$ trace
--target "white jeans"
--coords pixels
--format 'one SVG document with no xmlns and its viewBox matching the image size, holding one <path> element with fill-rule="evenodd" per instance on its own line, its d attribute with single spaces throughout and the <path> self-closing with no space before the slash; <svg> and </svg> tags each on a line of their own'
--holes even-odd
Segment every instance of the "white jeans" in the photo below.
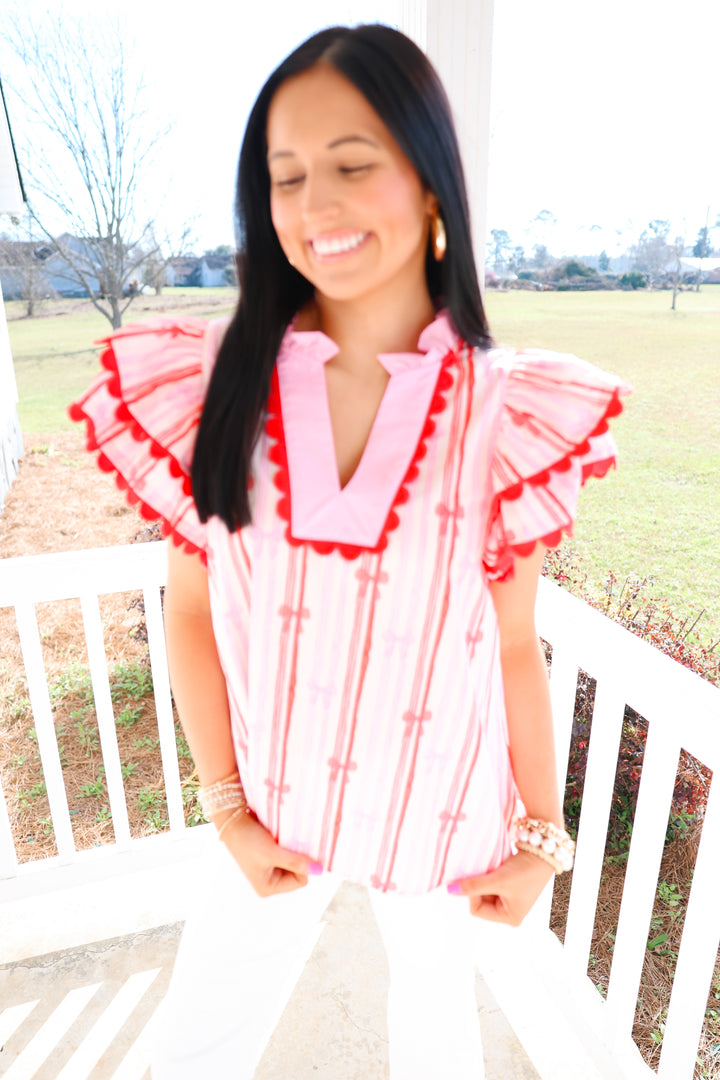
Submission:
<svg viewBox="0 0 720 1080">
<path fill-rule="evenodd" d="M 326 907 L 341 882 L 332 874 L 310 879 L 307 887 L 285 894 L 259 899 L 222 845 L 216 846 L 197 909 L 186 922 L 168 994 L 161 1009 L 151 1080 L 250 1080 L 295 984 Z M 440 890 L 418 897 L 394 896 L 369 889 L 369 897 L 384 943 L 389 966 L 388 1021 L 391 1080 L 483 1080 L 484 1066 L 475 994 L 475 972 L 470 937 L 472 922 L 466 901 Z"/>
</svg>

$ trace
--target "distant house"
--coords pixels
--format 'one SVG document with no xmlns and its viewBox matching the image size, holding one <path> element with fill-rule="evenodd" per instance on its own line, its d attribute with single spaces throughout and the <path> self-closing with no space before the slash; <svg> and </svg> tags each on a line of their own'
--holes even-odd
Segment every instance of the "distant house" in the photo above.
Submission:
<svg viewBox="0 0 720 1080">
<path fill-rule="evenodd" d="M 56 250 L 51 250 L 44 263 L 44 271 L 49 292 L 65 297 L 84 297 L 88 295 L 88 291 L 74 275 L 66 262 Z M 70 255 L 74 254 L 83 268 L 90 287 L 96 295 L 102 292 L 99 273 L 100 259 L 93 249 L 97 241 L 79 238 L 65 232 L 56 238 L 56 244 L 61 248 L 67 249 Z M 98 272 L 94 274 L 89 270 L 93 266 L 98 266 Z"/>
<path fill-rule="evenodd" d="M 714 257 L 710 257 L 701 259 L 696 257 L 684 256 L 681 259 L 682 270 L 685 275 L 696 275 L 700 272 L 702 281 L 709 283 L 720 283 L 720 258 Z"/>
<path fill-rule="evenodd" d="M 166 284 L 171 287 L 182 286 L 187 287 L 200 284 L 199 258 L 192 256 L 184 256 L 173 259 L 166 269 Z"/>
<path fill-rule="evenodd" d="M 205 287 L 221 286 L 235 284 L 235 260 L 233 255 L 205 256 L 201 261 L 201 284 Z"/>
<path fill-rule="evenodd" d="M 35 291 L 36 296 L 86 297 L 88 292 L 71 270 L 56 248 L 50 241 L 20 241 L 8 240 L 3 242 L 0 252 L 0 282 L 6 299 L 23 299 L 27 286 L 28 272 L 37 272 Z M 93 265 L 93 243 L 65 233 L 56 238 L 56 244 L 77 256 L 79 262 L 84 266 Z M 100 292 L 100 270 L 97 274 L 86 273 L 88 283 L 96 294 Z"/>
<path fill-rule="evenodd" d="M 28 278 L 33 277 L 33 294 L 37 297 L 51 295 L 52 291 L 46 279 L 45 264 L 52 250 L 47 243 L 36 241 L 3 240 L 0 246 L 0 283 L 5 300 L 16 300 L 25 298 L 28 290 Z"/>
<path fill-rule="evenodd" d="M 23 451 L 20 425 L 17 413 L 18 397 L 6 320 L 2 290 L 0 286 L 0 510 L 3 504 L 5 496 L 18 470 L 18 463 Z M 4 214 L 20 215 L 24 209 L 24 194 L 1 82 L 0 83 L 0 217 Z"/>
<path fill-rule="evenodd" d="M 236 281 L 234 255 L 183 256 L 173 260 L 166 269 L 166 282 L 168 286 L 189 287 L 212 287 L 234 285 Z"/>
</svg>

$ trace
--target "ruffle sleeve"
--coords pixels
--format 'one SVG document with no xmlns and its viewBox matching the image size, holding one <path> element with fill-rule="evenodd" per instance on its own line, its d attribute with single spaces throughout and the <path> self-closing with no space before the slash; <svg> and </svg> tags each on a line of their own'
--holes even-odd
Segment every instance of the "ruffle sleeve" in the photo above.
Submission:
<svg viewBox="0 0 720 1080">
<path fill-rule="evenodd" d="M 185 317 L 180 319 L 158 318 L 121 328 L 99 343 L 104 346 L 100 361 L 105 370 L 95 379 L 84 395 L 71 404 L 67 412 L 72 420 L 86 422 L 87 449 L 98 452 L 98 465 L 103 471 L 114 472 L 117 485 L 147 521 L 160 519 L 163 533 L 189 553 L 200 552 L 203 557 L 206 545 L 206 527 L 199 519 L 191 491 L 190 471 L 196 436 L 205 393 L 208 340 L 215 325 L 199 318 Z"/>
<path fill-rule="evenodd" d="M 484 569 L 491 580 L 503 580 L 513 577 L 515 555 L 529 556 L 539 540 L 550 548 L 559 545 L 564 532 L 571 534 L 580 488 L 590 476 L 602 477 L 616 464 L 616 447 L 607 422 L 622 411 L 621 395 L 631 391 L 629 384 L 574 356 L 531 349 L 520 354 L 501 353 L 497 363 L 505 389 L 491 468 L 492 500 L 483 558 Z"/>
</svg>

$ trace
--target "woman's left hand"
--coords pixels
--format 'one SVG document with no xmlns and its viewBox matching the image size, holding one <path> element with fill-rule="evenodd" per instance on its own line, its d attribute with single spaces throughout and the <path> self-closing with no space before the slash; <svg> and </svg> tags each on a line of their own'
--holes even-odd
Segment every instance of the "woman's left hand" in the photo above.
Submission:
<svg viewBox="0 0 720 1080">
<path fill-rule="evenodd" d="M 490 921 L 501 922 L 514 926 L 519 926 L 554 873 L 551 866 L 538 857 L 526 852 L 519 852 L 512 856 L 496 870 L 484 875 L 464 879 L 451 886 L 449 891 L 469 898 L 471 914 Z"/>
</svg>

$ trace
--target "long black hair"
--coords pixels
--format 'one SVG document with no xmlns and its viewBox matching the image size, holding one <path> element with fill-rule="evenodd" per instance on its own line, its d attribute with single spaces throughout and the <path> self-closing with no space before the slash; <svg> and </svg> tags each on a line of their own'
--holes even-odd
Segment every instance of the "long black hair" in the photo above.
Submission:
<svg viewBox="0 0 720 1080">
<path fill-rule="evenodd" d="M 301 307 L 313 296 L 313 285 L 289 264 L 277 238 L 271 219 L 266 133 L 268 111 L 275 92 L 284 81 L 322 62 L 330 65 L 357 87 L 381 118 L 417 172 L 424 187 L 436 196 L 447 234 L 447 253 L 439 264 L 429 249 L 426 258 L 427 287 L 436 306 L 446 305 L 458 334 L 471 345 L 487 347 L 491 341 L 482 303 L 472 249 L 468 203 L 460 155 L 448 99 L 435 70 L 423 52 L 405 35 L 382 24 L 325 29 L 309 38 L 281 63 L 264 85 L 251 112 L 241 148 L 237 178 L 235 206 L 239 302 L 218 354 L 201 418 L 192 467 L 192 490 L 201 521 L 216 513 L 232 531 L 251 522 L 248 489 L 252 453 L 259 434 L 276 357 L 286 327 Z"/>
</svg>

